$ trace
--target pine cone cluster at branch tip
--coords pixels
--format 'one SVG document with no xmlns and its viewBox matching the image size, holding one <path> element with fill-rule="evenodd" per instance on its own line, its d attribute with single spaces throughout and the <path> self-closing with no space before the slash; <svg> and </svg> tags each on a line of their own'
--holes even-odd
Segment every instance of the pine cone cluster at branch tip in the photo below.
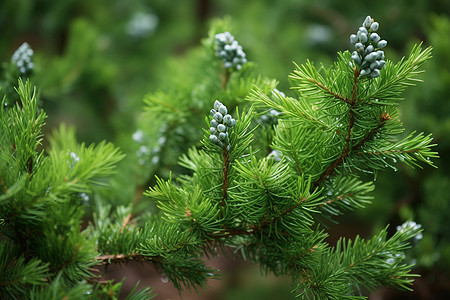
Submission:
<svg viewBox="0 0 450 300">
<path fill-rule="evenodd" d="M 381 40 L 380 36 L 376 32 L 379 27 L 379 23 L 374 21 L 370 16 L 367 16 L 362 25 L 359 29 L 356 34 L 350 34 L 350 41 L 356 50 L 353 52 L 351 57 L 357 66 L 361 68 L 360 75 L 362 77 L 376 78 L 380 75 L 380 71 L 385 64 L 385 57 L 383 49 L 387 44 L 387 40 Z"/>
<path fill-rule="evenodd" d="M 213 118 L 210 122 L 211 128 L 210 126 L 210 131 L 211 135 L 209 137 L 210 141 L 222 147 L 227 144 L 227 150 L 229 150 L 229 139 L 228 132 L 229 128 L 231 128 L 236 124 L 236 120 L 232 118 L 231 114 L 227 114 L 227 107 L 217 100 L 216 100 L 214 104 L 214 108 L 209 112 Z"/>
<path fill-rule="evenodd" d="M 423 226 L 420 224 L 415 223 L 417 222 L 411 221 L 407 221 L 402 224 L 396 227 L 396 230 L 401 232 L 410 231 L 417 231 Z M 423 238 L 423 237 L 422 233 L 419 233 L 414 236 L 414 240 L 417 241 Z"/>
<path fill-rule="evenodd" d="M 30 47 L 28 43 L 24 42 L 13 54 L 11 59 L 14 64 L 18 67 L 20 73 L 24 75 L 27 74 L 31 74 L 34 65 L 32 61 L 33 51 Z"/>
<path fill-rule="evenodd" d="M 234 38 L 229 32 L 220 33 L 215 35 L 215 39 L 217 48 L 217 53 L 216 51 L 217 56 L 221 59 L 226 69 L 230 69 L 235 68 L 239 70 L 241 69 L 243 65 L 247 62 L 246 55 L 242 48 Z"/>
</svg>

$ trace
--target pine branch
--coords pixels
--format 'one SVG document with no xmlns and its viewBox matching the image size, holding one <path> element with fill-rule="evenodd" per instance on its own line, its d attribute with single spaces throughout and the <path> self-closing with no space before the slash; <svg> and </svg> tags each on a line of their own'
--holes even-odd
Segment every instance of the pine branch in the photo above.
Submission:
<svg viewBox="0 0 450 300">
<path fill-rule="evenodd" d="M 395 65 L 388 61 L 385 70 L 385 74 L 377 81 L 373 85 L 369 85 L 363 98 L 364 99 L 373 104 L 380 105 L 394 105 L 403 98 L 399 96 L 404 90 L 408 86 L 414 85 L 415 82 L 422 81 L 416 78 L 421 73 L 425 71 L 419 69 L 425 62 L 431 58 L 432 47 L 428 47 L 422 51 L 422 43 L 414 46 L 410 53 L 410 55 L 407 59 L 404 57 Z"/>
<path fill-rule="evenodd" d="M 346 102 L 350 105 L 349 114 L 349 119 L 347 132 L 345 140 L 345 145 L 342 152 L 338 158 L 332 163 L 331 163 L 314 183 L 313 186 L 315 187 L 319 186 L 320 182 L 321 182 L 329 176 L 333 174 L 337 168 L 341 165 L 352 150 L 350 145 L 351 139 L 351 135 L 355 120 L 354 112 L 356 95 L 357 95 L 357 89 L 358 83 L 359 71 L 355 68 L 354 72 L 354 76 L 352 92 L 352 98 Z"/>
<path fill-rule="evenodd" d="M 373 182 L 363 182 L 354 175 L 353 176 L 345 174 L 343 175 L 338 175 L 330 182 L 324 185 L 324 193 L 326 197 L 323 202 L 316 207 L 325 213 L 336 216 L 341 214 L 345 210 L 351 210 L 364 208 L 366 204 L 368 204 L 373 197 L 369 194 L 374 190 L 374 186 Z M 326 214 L 324 218 L 329 218 Z"/>
<path fill-rule="evenodd" d="M 284 118 L 284 116 L 292 117 L 295 119 L 304 121 L 309 123 L 310 122 L 315 125 L 320 129 L 326 130 L 331 129 L 329 125 L 313 114 L 310 108 L 306 107 L 306 104 L 289 97 L 283 97 L 277 94 L 277 101 L 272 100 L 264 93 L 256 87 L 252 91 L 249 96 L 248 99 L 253 102 L 256 108 L 263 108 L 265 109 L 269 108 L 274 109 L 281 112 L 280 118 Z"/>
<path fill-rule="evenodd" d="M 436 144 L 432 144 L 433 140 L 431 135 L 425 136 L 421 133 L 416 135 L 414 131 L 412 133 L 402 140 L 396 143 L 392 143 L 376 147 L 373 145 L 367 145 L 367 147 L 358 147 L 359 151 L 355 151 L 355 154 L 364 160 L 369 166 L 374 159 L 374 162 L 378 159 L 385 161 L 385 157 L 390 157 L 395 162 L 398 160 L 403 162 L 412 167 L 416 166 L 421 168 L 420 162 L 435 167 L 431 159 L 439 157 L 437 152 L 430 150 Z M 372 165 L 373 168 L 376 168 L 376 165 Z"/>
<path fill-rule="evenodd" d="M 255 221 L 251 221 L 255 218 L 245 215 L 245 211 L 241 212 L 243 220 L 248 223 L 245 227 L 233 228 L 225 228 L 219 231 L 206 234 L 210 237 L 217 238 L 227 238 L 242 235 L 252 235 L 259 236 L 263 231 L 270 230 L 271 226 L 276 227 L 280 230 L 280 228 L 284 227 L 283 220 L 287 218 L 301 222 L 304 226 L 311 223 L 310 217 L 305 213 L 313 207 L 317 207 L 321 200 L 318 189 L 313 193 L 309 193 L 311 183 L 311 179 L 306 180 L 301 175 L 297 181 L 296 186 L 290 187 L 282 183 L 278 183 L 278 189 L 283 190 L 287 188 L 290 196 L 273 196 L 275 203 L 271 203 L 271 207 L 280 207 L 274 209 L 261 217 L 257 215 Z M 244 202 L 247 198 L 245 192 L 241 197 L 233 191 L 233 197 L 235 201 L 238 196 L 242 198 Z M 259 180 L 257 175 L 252 175 L 254 173 L 249 173 L 249 178 L 254 176 L 256 180 Z M 247 192 L 253 194 L 259 194 L 259 191 L 256 190 Z M 288 236 L 295 233 L 284 232 L 282 235 Z M 267 201 L 267 195 L 261 198 L 262 201 Z M 264 182 L 263 190 L 269 187 Z M 293 226 L 294 230 L 299 230 L 299 227 Z M 288 204 L 281 204 L 288 199 Z M 258 172 L 258 169 L 254 169 L 255 173 Z M 281 178 L 290 178 L 284 176 Z M 271 193 L 265 192 L 269 195 Z"/>
<path fill-rule="evenodd" d="M 8 295 L 12 298 L 23 298 L 31 285 L 43 285 L 47 283 L 47 277 L 49 274 L 49 264 L 43 262 L 36 258 L 27 259 L 19 253 L 13 249 L 12 245 L 6 241 L 2 241 L 0 244 L 0 295 Z"/>
<path fill-rule="evenodd" d="M 363 147 L 365 143 L 373 138 L 380 130 L 386 123 L 386 122 L 390 120 L 392 118 L 386 113 L 385 113 L 381 115 L 380 118 L 378 125 L 374 128 L 365 136 L 355 145 L 352 147 L 352 151 L 355 151 Z"/>
<path fill-rule="evenodd" d="M 396 286 L 409 290 L 415 275 L 410 273 L 410 267 L 402 262 L 402 255 L 397 255 L 409 247 L 408 241 L 419 232 L 415 229 L 399 231 L 389 239 L 386 238 L 388 231 L 384 230 L 366 242 L 357 236 L 353 241 L 342 239 L 338 241 L 337 246 L 323 253 L 319 262 L 311 266 L 304 272 L 298 286 L 300 295 L 308 299 L 336 297 L 340 299 L 353 299 L 358 298 L 365 299 L 365 297 L 351 296 L 360 291 L 362 287 L 372 290 L 381 285 Z"/>
<path fill-rule="evenodd" d="M 199 232 L 191 228 L 187 229 L 181 224 L 171 224 L 164 221 L 150 222 L 142 228 L 128 228 L 123 231 L 123 224 L 129 215 L 127 210 L 123 210 L 118 214 L 115 222 L 111 222 L 106 216 L 108 209 L 98 205 L 98 215 L 94 220 L 97 227 L 99 239 L 98 243 L 100 252 L 105 253 L 94 258 L 95 264 L 121 263 L 129 261 L 134 261 L 151 263 L 179 289 L 184 287 L 189 288 L 205 285 L 207 278 L 214 277 L 215 270 L 205 267 L 202 261 L 198 258 L 201 252 L 202 247 L 207 241 L 199 237 Z M 173 190 L 174 186 L 165 184 L 166 194 L 176 197 L 174 193 L 180 191 L 179 189 Z M 103 237 L 108 237 L 107 241 Z"/>
<path fill-rule="evenodd" d="M 91 294 L 93 297 L 98 296 L 96 293 L 92 293 L 93 286 L 86 282 L 77 282 L 76 284 L 68 285 L 65 281 L 61 273 L 58 273 L 47 286 L 34 286 L 27 291 L 27 299 L 33 300 L 66 299 L 79 299 L 82 297 L 86 297 Z"/>
<path fill-rule="evenodd" d="M 330 96 L 345 103 L 350 104 L 351 99 L 345 97 L 333 91 L 322 83 L 326 80 L 318 73 L 312 63 L 308 60 L 305 65 L 299 66 L 295 64 L 296 68 L 293 73 L 288 77 L 296 83 L 295 89 L 299 90 L 303 97 L 310 97 L 322 101 L 324 97 L 328 97 Z"/>
</svg>

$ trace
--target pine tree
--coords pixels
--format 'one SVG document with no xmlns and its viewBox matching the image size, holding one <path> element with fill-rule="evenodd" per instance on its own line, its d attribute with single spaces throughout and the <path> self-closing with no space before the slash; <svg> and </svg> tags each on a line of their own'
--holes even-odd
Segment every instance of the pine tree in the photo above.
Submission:
<svg viewBox="0 0 450 300">
<path fill-rule="evenodd" d="M 159 213 L 133 216 L 133 205 L 114 206 L 108 203 L 108 196 L 114 197 L 114 189 L 104 190 L 123 154 L 109 142 L 88 146 L 76 142 L 74 129 L 63 126 L 52 134 L 46 151 L 42 150 L 42 129 L 46 116 L 38 106 L 38 95 L 30 82 L 19 79 L 17 88 L 18 102 L 5 97 L 1 105 L 0 226 L 0 294 L 8 298 L 52 299 L 64 296 L 76 298 L 116 298 L 120 292 L 121 283 L 99 281 L 95 271 L 96 266 L 129 261 L 140 261 L 152 264 L 179 289 L 205 287 L 208 279 L 217 277 L 217 270 L 205 266 L 203 253 L 213 254 L 216 248 L 232 247 L 237 253 L 259 265 L 263 271 L 292 277 L 296 294 L 307 299 L 359 299 L 379 286 L 391 286 L 409 290 L 414 277 L 404 255 L 412 240 L 420 237 L 421 226 L 410 220 L 391 234 L 386 228 L 371 238 L 340 239 L 335 246 L 326 242 L 326 224 L 336 216 L 370 204 L 375 178 L 366 175 L 403 163 L 412 166 L 433 165 L 430 159 L 436 157 L 430 135 L 412 133 L 404 135 L 398 108 L 404 89 L 416 82 L 422 66 L 431 56 L 431 48 L 413 47 L 409 56 L 396 64 L 385 58 L 382 50 L 387 44 L 376 34 L 379 24 L 368 16 L 359 31 L 349 39 L 355 50 L 340 53 L 332 67 L 318 66 L 309 61 L 297 67 L 289 77 L 295 96 L 291 97 L 276 89 L 276 81 L 256 76 L 254 65 L 248 62 L 243 48 L 221 22 L 214 26 L 200 51 L 192 58 L 195 74 L 187 77 L 183 73 L 170 90 L 157 92 L 146 97 L 146 117 L 153 123 L 141 133 L 152 137 L 152 144 L 164 137 L 165 150 L 159 152 L 167 157 L 180 156 L 179 165 L 187 171 L 175 171 L 166 178 L 159 177 L 144 194 L 155 202 Z M 152 297 L 149 288 L 129 294 L 129 299 L 144 299 Z M 83 218 L 92 216 L 88 226 L 81 225 Z M 205 117 L 205 123 L 196 121 Z"/>
</svg>

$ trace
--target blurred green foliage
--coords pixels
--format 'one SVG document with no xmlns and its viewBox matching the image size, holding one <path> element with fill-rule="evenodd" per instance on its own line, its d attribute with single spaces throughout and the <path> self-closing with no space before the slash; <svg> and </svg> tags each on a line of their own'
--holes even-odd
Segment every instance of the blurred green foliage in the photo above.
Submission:
<svg viewBox="0 0 450 300">
<path fill-rule="evenodd" d="M 25 41 L 34 49 L 36 67 L 33 81 L 40 89 L 42 104 L 49 116 L 47 130 L 51 130 L 62 122 L 75 126 L 80 141 L 97 142 L 106 139 L 114 142 L 131 156 L 121 175 L 131 180 L 138 180 L 136 162 L 131 136 L 137 130 L 146 95 L 161 89 L 169 89 L 168 80 L 177 69 L 182 74 L 189 74 L 185 67 L 196 53 L 214 18 L 230 16 L 234 34 L 261 75 L 279 80 L 279 89 L 289 95 L 287 76 L 293 68 L 292 60 L 301 64 L 307 59 L 329 65 L 338 51 L 349 49 L 348 37 L 366 15 L 374 16 L 382 24 L 379 31 L 388 42 L 386 57 L 397 62 L 418 40 L 434 47 L 433 59 L 427 64 L 419 87 L 409 89 L 401 108 L 406 127 L 433 134 L 441 157 L 437 162 L 438 170 L 427 168 L 418 172 L 406 168 L 378 175 L 375 201 L 364 212 L 352 215 L 352 222 L 361 228 L 382 227 L 389 222 L 393 226 L 411 218 L 422 224 L 424 229 L 424 238 L 410 254 L 426 275 L 438 270 L 427 278 L 431 281 L 443 273 L 449 279 L 450 259 L 450 173 L 450 101 L 450 2 L 446 0 L 356 1 L 321 0 L 246 1 L 228 0 L 147 1 L 141 0 L 69 0 L 61 1 L 39 0 L 2 0 L 0 4 L 0 61 L 8 61 L 17 47 Z M 136 193 L 135 186 L 123 187 L 123 195 L 117 201 L 134 201 L 126 198 Z"/>
</svg>

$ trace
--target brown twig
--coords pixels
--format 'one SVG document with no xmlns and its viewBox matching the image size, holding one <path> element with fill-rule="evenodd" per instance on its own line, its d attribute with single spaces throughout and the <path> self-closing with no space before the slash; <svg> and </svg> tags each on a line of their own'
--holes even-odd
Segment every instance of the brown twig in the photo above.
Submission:
<svg viewBox="0 0 450 300">
<path fill-rule="evenodd" d="M 124 229 L 127 225 L 129 222 L 131 217 L 131 213 L 129 214 L 123 219 L 121 227 L 119 232 L 122 233 Z"/>
<path fill-rule="evenodd" d="M 331 95 L 335 97 L 335 98 L 340 100 L 346 103 L 350 103 L 351 100 L 340 95 L 332 91 L 321 83 L 322 82 L 318 82 L 311 78 L 309 78 L 310 81 L 314 83 L 320 88 Z"/>
<path fill-rule="evenodd" d="M 240 235 L 246 235 L 255 234 L 261 232 L 267 225 L 272 224 L 297 208 L 307 200 L 307 198 L 301 198 L 299 202 L 283 211 L 278 215 L 272 218 L 267 218 L 258 225 L 250 226 L 246 228 L 237 228 L 225 229 L 219 232 L 206 234 L 209 236 L 212 237 L 230 237 Z"/>
<path fill-rule="evenodd" d="M 95 260 L 100 264 L 105 264 L 113 262 L 115 263 L 124 262 L 132 260 L 137 261 L 150 261 L 154 258 L 148 257 L 147 257 L 139 253 L 132 253 L 130 254 L 121 254 L 101 255 L 96 257 Z"/>
<path fill-rule="evenodd" d="M 342 200 L 347 198 L 353 196 L 353 193 L 349 193 L 347 194 L 343 194 L 333 199 L 330 199 L 323 203 L 319 205 L 318 206 L 319 209 L 320 207 L 328 205 L 336 201 Z"/>
<path fill-rule="evenodd" d="M 3 188 L 3 189 L 6 195 L 8 193 L 8 189 L 2 177 L 0 175 L 0 183 Z"/>
<path fill-rule="evenodd" d="M 328 166 L 328 167 L 321 175 L 318 180 L 315 181 L 313 185 L 314 188 L 318 187 L 319 184 L 326 178 L 330 175 L 333 174 L 336 168 L 341 165 L 350 152 L 350 145 L 351 133 L 354 123 L 354 118 L 353 107 L 350 108 L 349 122 L 349 126 L 347 131 L 346 142 L 345 146 L 340 156 Z"/>
<path fill-rule="evenodd" d="M 221 76 L 222 80 L 222 89 L 225 90 L 228 82 L 229 82 L 230 77 L 230 73 L 228 69 L 224 67 L 224 74 L 225 75 Z"/>
<path fill-rule="evenodd" d="M 391 119 L 391 118 L 388 113 L 383 113 L 380 117 L 380 123 L 373 129 L 357 144 L 353 146 L 352 151 L 356 150 L 363 146 L 365 142 L 372 138 L 384 125 L 387 121 Z"/>
<path fill-rule="evenodd" d="M 222 195 L 222 201 L 220 207 L 220 212 L 219 217 L 222 218 L 223 214 L 222 210 L 225 206 L 227 202 L 228 197 L 228 193 L 227 192 L 229 183 L 228 178 L 229 167 L 230 161 L 229 152 L 226 147 L 228 146 L 224 145 L 223 148 L 223 174 Z"/>
<path fill-rule="evenodd" d="M 354 118 L 354 109 L 356 104 L 357 88 L 358 78 L 360 74 L 358 69 L 354 68 L 354 78 L 353 82 L 352 95 L 348 102 L 350 106 L 349 115 L 349 123 L 346 138 L 344 149 L 339 157 L 329 165 L 327 169 L 320 175 L 319 179 L 314 182 L 313 187 L 316 188 L 324 179 L 333 174 L 337 167 L 338 167 L 342 164 L 344 160 L 349 154 L 353 148 L 350 147 L 351 138 L 351 134 L 354 124 L 355 119 Z"/>
</svg>

